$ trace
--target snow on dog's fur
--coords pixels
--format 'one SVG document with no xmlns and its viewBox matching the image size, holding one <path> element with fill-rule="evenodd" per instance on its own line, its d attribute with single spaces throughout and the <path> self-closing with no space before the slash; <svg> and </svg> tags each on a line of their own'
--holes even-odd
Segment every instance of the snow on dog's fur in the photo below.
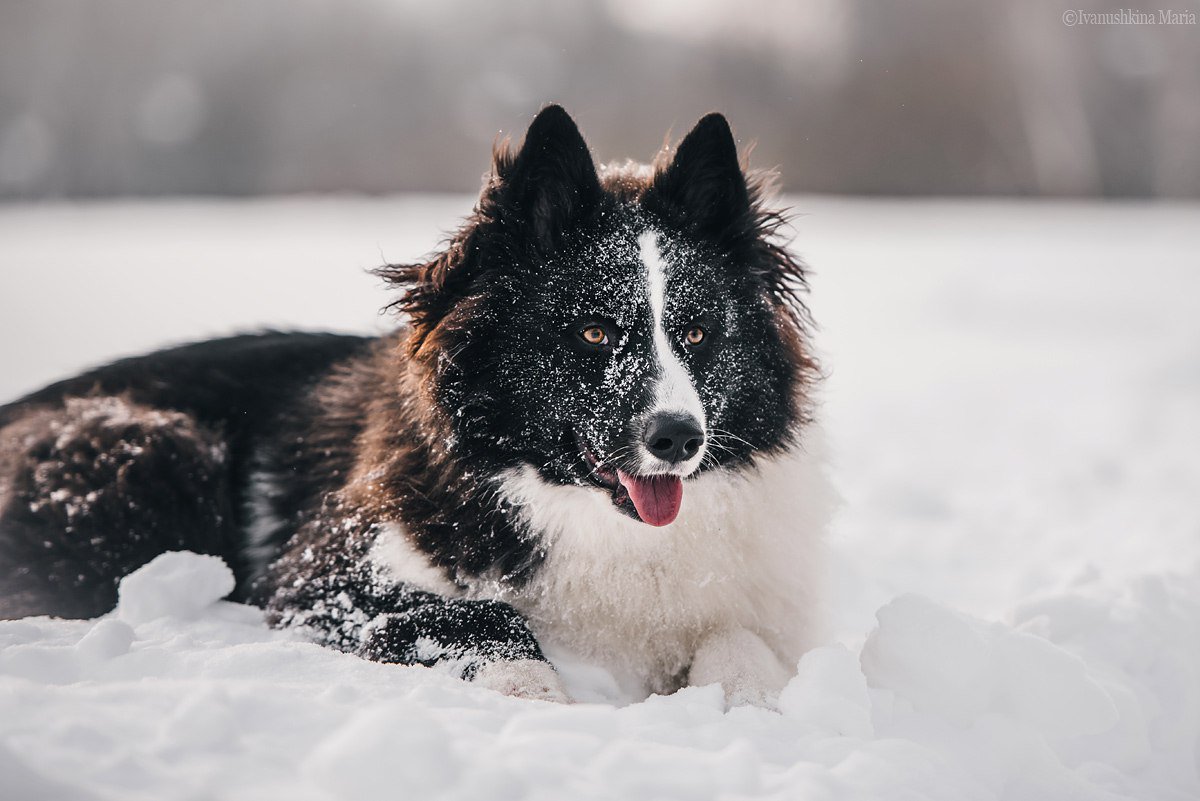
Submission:
<svg viewBox="0 0 1200 801">
<path fill-rule="evenodd" d="M 573 120 L 553 105 L 535 118 L 519 150 L 501 145 L 475 211 L 442 251 L 420 264 L 384 266 L 379 274 L 401 292 L 393 305 L 406 321 L 395 334 L 375 339 L 304 334 L 267 334 L 201 343 L 122 362 L 61 382 L 0 410 L 0 615 L 96 615 L 112 607 L 117 579 L 163 551 L 182 548 L 223 556 L 240 576 L 235 597 L 264 604 L 273 623 L 305 629 L 318 641 L 377 661 L 433 665 L 502 692 L 546 699 L 566 699 L 542 645 L 569 649 L 611 669 L 627 687 L 664 693 L 690 683 L 722 682 L 731 702 L 768 703 L 820 631 L 821 537 L 828 500 L 810 415 L 815 368 L 807 341 L 803 270 L 775 238 L 780 218 L 765 208 L 763 179 L 744 174 L 725 118 L 712 114 L 651 167 L 628 164 L 597 169 Z"/>
</svg>

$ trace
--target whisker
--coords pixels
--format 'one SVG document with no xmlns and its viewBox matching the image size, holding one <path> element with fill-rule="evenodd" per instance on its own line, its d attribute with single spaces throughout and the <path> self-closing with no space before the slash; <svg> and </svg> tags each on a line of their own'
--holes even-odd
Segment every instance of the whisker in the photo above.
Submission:
<svg viewBox="0 0 1200 801">
<path fill-rule="evenodd" d="M 728 431 L 721 429 L 714 428 L 710 429 L 713 433 L 735 440 L 743 444 L 752 449 L 755 447 L 752 443 Z"/>
</svg>

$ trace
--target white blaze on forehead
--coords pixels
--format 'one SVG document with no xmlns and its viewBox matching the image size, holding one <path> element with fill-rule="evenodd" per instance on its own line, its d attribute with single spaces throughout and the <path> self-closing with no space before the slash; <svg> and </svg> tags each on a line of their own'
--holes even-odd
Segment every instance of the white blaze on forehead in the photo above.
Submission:
<svg viewBox="0 0 1200 801">
<path fill-rule="evenodd" d="M 640 235 L 638 242 L 640 258 L 647 271 L 648 296 L 654 318 L 655 332 L 662 331 L 662 322 L 664 314 L 666 286 L 666 265 L 658 248 L 656 234 L 649 230 Z"/>
<path fill-rule="evenodd" d="M 655 392 L 655 398 L 650 413 L 669 412 L 692 415 L 704 429 L 706 423 L 704 409 L 690 375 L 676 354 L 664 326 L 664 313 L 667 295 L 667 265 L 658 246 L 656 233 L 649 230 L 641 235 L 638 240 L 640 258 L 645 267 L 648 293 L 653 319 L 653 334 L 654 352 L 659 374 Z"/>
</svg>

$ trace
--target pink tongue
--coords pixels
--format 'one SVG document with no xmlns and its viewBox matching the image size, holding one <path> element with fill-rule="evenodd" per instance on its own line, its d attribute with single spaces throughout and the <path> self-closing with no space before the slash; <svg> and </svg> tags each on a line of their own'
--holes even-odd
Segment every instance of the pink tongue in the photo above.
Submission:
<svg viewBox="0 0 1200 801">
<path fill-rule="evenodd" d="M 682 482 L 678 476 L 670 475 L 663 475 L 644 477 L 633 476 L 618 470 L 618 477 L 622 485 L 626 488 L 639 516 L 643 522 L 655 526 L 664 526 L 673 522 L 679 511 L 682 498 Z"/>
</svg>

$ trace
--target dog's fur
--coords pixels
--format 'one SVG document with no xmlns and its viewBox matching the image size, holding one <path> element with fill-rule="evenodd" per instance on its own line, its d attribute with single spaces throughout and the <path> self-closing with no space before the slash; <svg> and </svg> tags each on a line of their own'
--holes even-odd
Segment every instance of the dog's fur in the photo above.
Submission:
<svg viewBox="0 0 1200 801">
<path fill-rule="evenodd" d="M 725 118 L 711 114 L 656 164 L 596 167 L 574 123 L 561 108 L 550 105 L 535 118 L 519 151 L 500 145 L 477 207 L 443 251 L 424 264 L 384 266 L 379 274 L 401 292 L 394 304 L 407 323 L 382 339 L 273 333 L 201 343 L 125 360 L 48 387 L 0 410 L 0 618 L 42 614 L 88 618 L 112 608 L 119 578 L 165 550 L 186 549 L 225 557 L 240 579 L 235 598 L 262 603 L 275 624 L 302 627 L 323 643 L 383 662 L 437 664 L 506 693 L 556 699 L 566 696 L 541 647 L 551 644 L 605 665 L 631 689 L 664 692 L 689 683 L 722 682 L 732 702 L 769 700 L 818 633 L 821 535 L 827 499 L 809 413 L 815 366 L 807 341 L 803 270 L 776 239 L 780 217 L 764 208 L 764 182 L 744 172 Z"/>
</svg>

